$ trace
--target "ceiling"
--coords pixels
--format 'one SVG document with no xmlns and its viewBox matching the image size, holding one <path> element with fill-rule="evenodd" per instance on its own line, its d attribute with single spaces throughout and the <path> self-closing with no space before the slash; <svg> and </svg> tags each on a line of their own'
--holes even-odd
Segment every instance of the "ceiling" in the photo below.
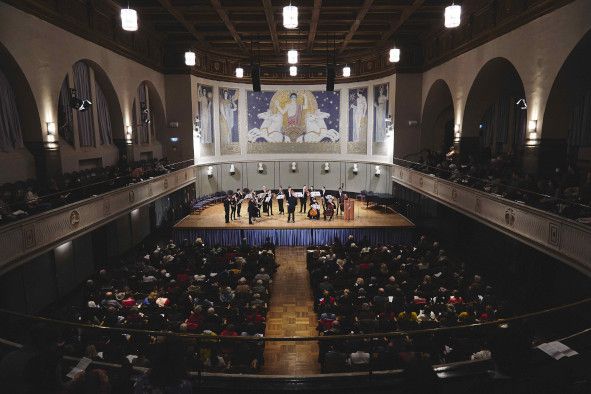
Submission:
<svg viewBox="0 0 591 394">
<path fill-rule="evenodd" d="M 289 0 L 2 0 L 90 40 L 165 73 L 191 73 L 208 78 L 232 80 L 235 66 L 242 65 L 248 77 L 251 60 L 261 64 L 263 83 L 283 82 L 310 83 L 325 78 L 325 65 L 333 60 L 340 65 L 348 64 L 352 69 L 351 81 L 376 78 L 398 72 L 420 72 L 509 31 L 573 0 L 454 0 L 462 6 L 462 25 L 454 30 L 443 27 L 443 11 L 453 0 L 290 0 L 299 9 L 299 27 L 289 31 L 282 26 L 282 7 L 289 4 Z M 140 29 L 135 33 L 121 31 L 119 9 L 128 5 L 138 11 Z M 290 49 L 300 50 L 298 78 L 290 78 L 287 72 L 286 51 Z M 387 61 L 387 52 L 394 44 L 402 50 L 401 62 L 394 65 Z M 197 54 L 197 65 L 189 70 L 184 64 L 184 52 L 192 48 Z"/>
<path fill-rule="evenodd" d="M 302 63 L 325 64 L 327 55 L 331 58 L 335 55 L 340 60 L 373 52 L 392 45 L 418 44 L 443 27 L 443 11 L 450 1 L 434 0 L 292 0 L 292 4 L 299 7 L 299 27 L 293 30 L 285 29 L 282 24 L 282 7 L 289 4 L 289 0 L 132 0 L 130 5 L 138 10 L 141 20 L 149 23 L 155 31 L 163 35 L 167 46 L 191 47 L 248 58 L 252 55 L 266 64 L 285 64 L 285 54 L 288 49 L 299 49 Z M 488 0 L 463 0 L 455 3 L 464 3 L 465 7 L 474 7 Z M 128 0 L 121 0 L 120 5 L 126 5 Z"/>
</svg>

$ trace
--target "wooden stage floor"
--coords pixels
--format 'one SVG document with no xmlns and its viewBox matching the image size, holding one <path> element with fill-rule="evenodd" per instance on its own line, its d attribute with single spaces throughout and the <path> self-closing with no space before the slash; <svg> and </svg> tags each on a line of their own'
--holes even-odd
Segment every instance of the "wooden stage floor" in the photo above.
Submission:
<svg viewBox="0 0 591 394">
<path fill-rule="evenodd" d="M 415 227 L 412 222 L 400 214 L 391 211 L 385 212 L 383 208 L 372 207 L 366 208 L 364 203 L 357 202 L 355 206 L 355 221 L 345 221 L 340 214 L 331 221 L 324 221 L 321 214 L 321 220 L 311 220 L 307 218 L 307 214 L 299 213 L 299 205 L 296 209 L 295 223 L 287 223 L 287 211 L 284 216 L 278 214 L 277 204 L 274 204 L 274 216 L 263 214 L 254 225 L 249 225 L 248 221 L 247 206 L 243 205 L 241 213 L 242 217 L 225 224 L 223 204 L 219 203 L 208 207 L 198 214 L 191 214 L 179 221 L 174 227 L 178 229 L 292 229 L 315 228 L 383 228 L 387 227 L 398 228 Z"/>
</svg>

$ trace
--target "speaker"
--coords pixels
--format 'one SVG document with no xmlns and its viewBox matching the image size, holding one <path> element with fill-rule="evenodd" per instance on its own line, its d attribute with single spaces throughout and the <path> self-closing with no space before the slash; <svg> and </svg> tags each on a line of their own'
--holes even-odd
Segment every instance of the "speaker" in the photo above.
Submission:
<svg viewBox="0 0 591 394">
<path fill-rule="evenodd" d="M 326 71 L 327 78 L 326 85 L 326 91 L 334 91 L 334 86 L 336 74 L 335 69 L 335 65 L 333 64 L 327 64 Z"/>
<path fill-rule="evenodd" d="M 253 91 L 256 92 L 260 92 L 261 90 L 260 75 L 260 65 L 256 64 L 253 64 L 251 68 L 251 75 Z"/>
</svg>

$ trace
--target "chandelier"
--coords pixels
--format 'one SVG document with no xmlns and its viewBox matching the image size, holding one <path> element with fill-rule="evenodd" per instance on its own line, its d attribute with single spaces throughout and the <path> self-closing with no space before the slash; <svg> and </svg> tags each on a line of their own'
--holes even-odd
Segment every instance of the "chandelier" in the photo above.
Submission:
<svg viewBox="0 0 591 394">
<path fill-rule="evenodd" d="M 187 51 L 186 53 L 185 51 L 185 64 L 188 66 L 195 66 L 196 62 L 196 56 L 195 52 L 191 51 Z"/>
<path fill-rule="evenodd" d="M 290 76 L 297 76 L 297 66 L 292 66 L 289 68 L 289 72 Z"/>
<path fill-rule="evenodd" d="M 290 4 L 289 6 L 285 6 L 283 9 L 283 26 L 287 29 L 294 29 L 298 27 L 298 9 L 297 7 Z"/>
<path fill-rule="evenodd" d="M 445 8 L 445 20 L 444 24 L 446 28 L 454 28 L 459 26 L 461 22 L 461 6 L 453 4 Z"/>
<path fill-rule="evenodd" d="M 123 8 L 125 9 L 121 9 L 121 13 L 120 13 L 122 25 L 122 29 L 126 31 L 138 31 L 138 20 L 137 11 L 133 9 L 127 8 Z"/>
<path fill-rule="evenodd" d="M 396 63 L 400 61 L 400 56 L 401 52 L 399 48 L 391 48 L 389 52 L 389 61 L 393 63 Z"/>
<path fill-rule="evenodd" d="M 291 50 L 289 50 L 287 54 L 288 56 L 288 63 L 291 64 L 297 64 L 298 62 L 298 51 L 293 49 Z"/>
</svg>

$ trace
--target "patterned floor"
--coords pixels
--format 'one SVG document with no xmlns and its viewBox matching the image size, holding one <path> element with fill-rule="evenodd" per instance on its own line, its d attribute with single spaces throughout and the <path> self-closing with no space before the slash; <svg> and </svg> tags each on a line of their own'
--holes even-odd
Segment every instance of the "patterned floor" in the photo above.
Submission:
<svg viewBox="0 0 591 394">
<path fill-rule="evenodd" d="M 279 267 L 272 285 L 272 295 L 267 320 L 266 336 L 274 337 L 289 336 L 317 336 L 316 326 L 317 318 L 313 308 L 313 296 L 309 284 L 309 276 L 306 267 L 306 249 L 302 247 L 279 247 L 276 251 L 276 257 Z M 320 373 L 320 368 L 317 362 L 318 352 L 318 343 L 314 342 L 267 342 L 265 349 L 265 363 L 262 374 L 298 375 Z"/>
</svg>

